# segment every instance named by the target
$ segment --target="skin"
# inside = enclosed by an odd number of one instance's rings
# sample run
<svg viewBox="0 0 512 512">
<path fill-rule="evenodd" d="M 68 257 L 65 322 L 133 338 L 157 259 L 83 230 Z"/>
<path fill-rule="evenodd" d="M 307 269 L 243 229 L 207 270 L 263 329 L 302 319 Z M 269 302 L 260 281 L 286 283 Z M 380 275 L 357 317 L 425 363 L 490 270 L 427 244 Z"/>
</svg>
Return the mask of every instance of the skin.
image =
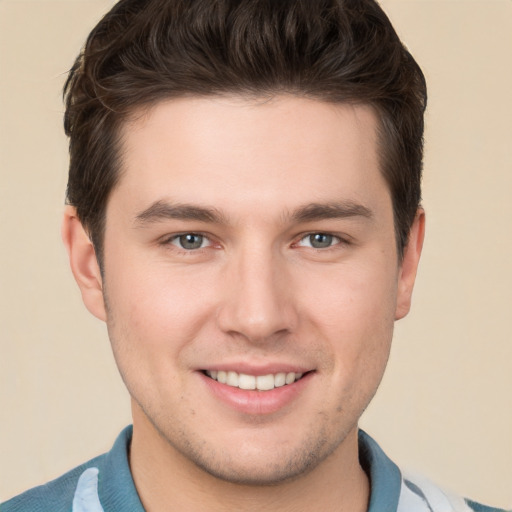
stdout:
<svg viewBox="0 0 512 512">
<path fill-rule="evenodd" d="M 73 271 L 88 310 L 107 323 L 115 359 L 132 398 L 134 429 L 130 460 L 136 486 L 147 511 L 174 510 L 367 510 L 369 483 L 358 462 L 357 423 L 380 383 L 389 354 L 394 322 L 407 314 L 423 240 L 424 214 L 418 211 L 403 258 L 397 256 L 390 192 L 379 170 L 375 114 L 370 107 L 329 104 L 285 95 L 267 101 L 234 97 L 188 98 L 163 102 L 136 116 L 123 129 L 123 173 L 107 204 L 104 250 L 104 275 L 100 274 L 93 248 L 72 207 L 67 208 L 62 231 Z M 202 370 L 241 368 L 256 374 L 269 368 L 289 365 L 309 373 L 292 397 L 270 412 L 249 412 L 217 398 Z M 200 249 L 186 249 L 180 245 L 186 232 L 199 235 Z M 314 247 L 317 233 L 332 235 L 322 247 Z M 197 208 L 207 209 L 211 216 L 198 216 Z"/>
</svg>

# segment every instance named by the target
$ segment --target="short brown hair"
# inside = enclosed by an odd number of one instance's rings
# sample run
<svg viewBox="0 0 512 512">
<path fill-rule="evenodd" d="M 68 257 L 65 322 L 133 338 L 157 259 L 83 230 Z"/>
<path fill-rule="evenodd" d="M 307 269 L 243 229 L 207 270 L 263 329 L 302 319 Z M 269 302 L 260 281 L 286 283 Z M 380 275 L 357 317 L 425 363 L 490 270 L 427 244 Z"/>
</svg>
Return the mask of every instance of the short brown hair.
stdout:
<svg viewBox="0 0 512 512">
<path fill-rule="evenodd" d="M 66 105 L 65 130 L 70 139 L 70 160 L 67 201 L 76 207 L 78 216 L 90 236 L 101 264 L 106 203 L 120 172 L 119 133 L 122 123 L 137 109 L 174 96 L 233 94 L 264 96 L 285 93 L 336 103 L 361 103 L 373 106 L 379 118 L 379 144 L 381 170 L 392 195 L 398 252 L 402 254 L 420 201 L 426 85 L 421 69 L 399 39 L 389 20 L 375 0 L 121 0 L 103 18 L 93 30 L 70 72 L 64 90 Z"/>
</svg>

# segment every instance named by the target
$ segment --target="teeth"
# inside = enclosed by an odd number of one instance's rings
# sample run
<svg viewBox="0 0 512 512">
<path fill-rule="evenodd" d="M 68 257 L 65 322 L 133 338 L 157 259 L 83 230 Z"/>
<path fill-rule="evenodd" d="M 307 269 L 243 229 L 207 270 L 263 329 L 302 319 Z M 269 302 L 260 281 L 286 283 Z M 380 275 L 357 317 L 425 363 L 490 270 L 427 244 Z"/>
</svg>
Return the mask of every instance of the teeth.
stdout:
<svg viewBox="0 0 512 512">
<path fill-rule="evenodd" d="M 261 376 L 256 377 L 256 388 L 259 390 L 270 390 L 274 388 L 275 386 L 275 379 L 274 375 L 270 374 L 269 375 Z"/>
<path fill-rule="evenodd" d="M 226 384 L 233 387 L 238 387 L 239 385 L 239 376 L 236 372 L 232 371 L 227 372 L 227 377 Z"/>
<path fill-rule="evenodd" d="M 286 374 L 284 373 L 279 373 L 275 375 L 274 380 L 274 386 L 277 387 L 281 387 L 285 385 L 286 383 Z"/>
<path fill-rule="evenodd" d="M 244 374 L 239 374 L 239 382 L 238 386 L 242 389 L 248 390 L 252 390 L 256 389 L 257 384 L 256 379 L 256 377 Z"/>
<path fill-rule="evenodd" d="M 294 372 L 271 374 L 259 376 L 254 376 L 232 371 L 210 370 L 205 372 L 208 376 L 217 381 L 224 384 L 246 390 L 254 390 L 265 391 L 274 389 L 274 387 L 280 387 L 291 384 L 300 379 L 303 374 Z"/>
<path fill-rule="evenodd" d="M 290 384 L 294 382 L 295 380 L 295 374 L 292 372 L 286 374 L 285 381 L 286 384 Z"/>
</svg>

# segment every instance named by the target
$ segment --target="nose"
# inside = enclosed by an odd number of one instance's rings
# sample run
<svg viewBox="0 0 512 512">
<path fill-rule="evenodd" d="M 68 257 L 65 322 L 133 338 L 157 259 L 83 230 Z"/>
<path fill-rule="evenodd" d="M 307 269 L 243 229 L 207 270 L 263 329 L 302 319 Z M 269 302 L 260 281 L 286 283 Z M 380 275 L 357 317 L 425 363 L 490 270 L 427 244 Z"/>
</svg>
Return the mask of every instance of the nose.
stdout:
<svg viewBox="0 0 512 512">
<path fill-rule="evenodd" d="M 264 343 L 293 332 L 296 328 L 298 317 L 293 298 L 293 287 L 285 262 L 281 261 L 279 255 L 273 254 L 269 251 L 249 249 L 231 262 L 224 276 L 223 289 L 223 301 L 218 312 L 217 321 L 221 330 L 235 336 L 240 336 L 253 343 Z"/>
</svg>

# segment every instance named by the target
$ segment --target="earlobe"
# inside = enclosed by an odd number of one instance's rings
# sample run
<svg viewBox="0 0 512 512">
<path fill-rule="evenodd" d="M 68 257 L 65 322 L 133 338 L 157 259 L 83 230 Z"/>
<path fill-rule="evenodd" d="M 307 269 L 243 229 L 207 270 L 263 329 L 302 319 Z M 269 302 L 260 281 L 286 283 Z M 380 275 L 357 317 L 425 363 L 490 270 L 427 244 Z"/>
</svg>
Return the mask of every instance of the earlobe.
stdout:
<svg viewBox="0 0 512 512">
<path fill-rule="evenodd" d="M 66 206 L 63 219 L 61 232 L 63 241 L 68 253 L 71 269 L 77 283 L 80 289 L 83 301 L 88 310 L 95 316 L 101 320 L 106 321 L 106 313 L 103 295 L 103 287 L 102 278 L 100 270 L 93 245 L 77 216 L 75 208 L 71 206 Z"/>
<path fill-rule="evenodd" d="M 399 320 L 407 315 L 410 309 L 412 294 L 419 262 L 423 245 L 425 230 L 425 211 L 420 207 L 417 212 L 413 223 L 410 230 L 409 239 L 404 251 L 402 262 L 400 267 L 397 294 L 397 302 L 395 314 L 395 320 Z"/>
</svg>

